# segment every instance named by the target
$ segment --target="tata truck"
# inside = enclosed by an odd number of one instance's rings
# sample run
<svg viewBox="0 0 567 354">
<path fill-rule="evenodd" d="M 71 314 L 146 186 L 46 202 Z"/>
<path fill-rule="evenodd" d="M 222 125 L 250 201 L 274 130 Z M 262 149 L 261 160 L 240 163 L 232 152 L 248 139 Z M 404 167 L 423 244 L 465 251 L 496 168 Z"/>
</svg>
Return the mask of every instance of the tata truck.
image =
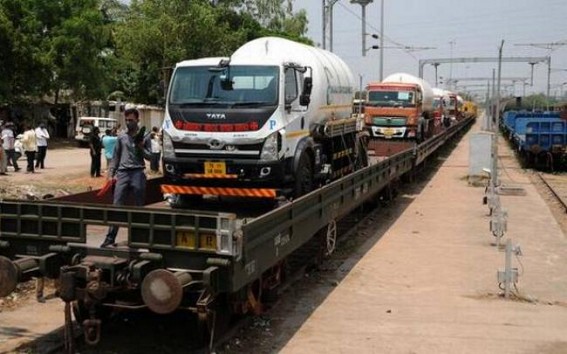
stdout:
<svg viewBox="0 0 567 354">
<path fill-rule="evenodd" d="M 324 184 L 347 174 L 367 164 L 363 118 L 352 114 L 352 103 L 355 84 L 351 70 L 337 55 L 321 49 L 277 37 L 263 37 L 244 44 L 229 57 L 205 58 L 180 62 L 175 67 L 168 91 L 163 129 L 163 166 L 167 183 L 161 187 L 164 194 L 194 199 L 207 195 L 266 198 L 290 197 L 296 198 Z"/>
<path fill-rule="evenodd" d="M 426 81 L 406 73 L 396 73 L 387 77 L 381 82 L 367 84 L 367 99 L 365 109 L 365 123 L 371 137 L 378 139 L 402 139 L 420 142 L 433 135 L 433 92 L 430 86 Z"/>
</svg>

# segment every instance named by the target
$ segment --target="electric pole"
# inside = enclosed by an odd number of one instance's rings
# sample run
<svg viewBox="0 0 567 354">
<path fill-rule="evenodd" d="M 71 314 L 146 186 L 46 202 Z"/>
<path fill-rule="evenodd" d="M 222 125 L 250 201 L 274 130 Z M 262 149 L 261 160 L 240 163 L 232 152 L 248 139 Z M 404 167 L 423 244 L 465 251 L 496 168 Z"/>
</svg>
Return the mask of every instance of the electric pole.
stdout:
<svg viewBox="0 0 567 354">
<path fill-rule="evenodd" d="M 366 56 L 366 6 L 373 2 L 373 0 L 351 0 L 352 5 L 353 4 L 358 4 L 361 6 L 362 10 L 362 56 Z M 379 37 L 382 38 L 382 36 Z"/>
</svg>

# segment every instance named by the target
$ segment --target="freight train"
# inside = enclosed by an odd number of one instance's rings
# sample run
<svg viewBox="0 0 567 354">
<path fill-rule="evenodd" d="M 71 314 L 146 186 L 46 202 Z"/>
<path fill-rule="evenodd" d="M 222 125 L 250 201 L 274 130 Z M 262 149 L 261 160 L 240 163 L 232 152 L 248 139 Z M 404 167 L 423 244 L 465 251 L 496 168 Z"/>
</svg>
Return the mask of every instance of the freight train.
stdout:
<svg viewBox="0 0 567 354">
<path fill-rule="evenodd" d="M 337 221 L 403 177 L 411 173 L 434 152 L 472 123 L 473 118 L 464 119 L 417 145 L 378 162 L 350 165 L 332 180 L 317 188 L 311 188 L 275 207 L 271 205 L 252 208 L 250 204 L 224 195 L 210 203 L 193 204 L 191 209 L 174 209 L 163 206 L 163 185 L 170 186 L 176 175 L 207 174 L 207 166 L 198 161 L 224 162 L 224 167 L 213 173 L 229 173 L 236 164 L 227 156 L 237 151 L 255 151 L 254 160 L 260 164 L 264 153 L 293 166 L 302 164 L 302 153 L 310 150 L 311 167 L 327 164 L 332 171 L 332 159 L 353 159 L 361 151 L 352 151 L 363 128 L 347 123 L 349 118 L 336 116 L 339 126 L 333 126 L 333 107 L 320 108 L 333 102 L 333 95 L 343 95 L 351 81 L 332 81 L 329 74 L 316 73 L 318 65 L 311 63 L 276 62 L 266 68 L 253 67 L 254 81 L 239 82 L 237 73 L 247 71 L 237 65 L 214 59 L 178 65 L 178 70 L 191 72 L 196 66 L 208 82 L 206 91 L 215 90 L 215 85 L 225 85 L 230 93 L 237 93 L 239 85 L 250 85 L 259 79 L 260 71 L 267 77 L 259 86 L 269 86 L 268 78 L 276 80 L 276 88 L 271 93 L 274 104 L 260 109 L 248 101 L 240 114 L 233 116 L 231 108 L 241 106 L 232 101 L 224 104 L 224 110 L 198 102 L 180 101 L 175 109 L 170 103 L 166 126 L 170 141 L 164 143 L 170 151 L 165 163 L 170 175 L 148 181 L 145 207 L 113 206 L 108 195 L 102 199 L 93 191 L 40 201 L 0 200 L 0 297 L 10 294 L 18 283 L 34 277 L 58 279 L 57 294 L 65 303 L 67 349 L 72 348 L 71 312 L 82 326 L 87 344 L 96 344 L 100 339 L 102 322 L 109 311 L 148 309 L 161 315 L 181 310 L 195 314 L 204 335 L 215 333 L 214 328 L 234 314 L 261 313 L 263 298 L 281 283 L 285 275 L 286 261 L 307 245 L 315 244 L 322 254 L 333 254 L 337 239 Z M 127 232 L 127 241 L 115 248 L 99 248 L 88 245 L 89 235 L 109 225 L 116 225 Z M 333 136 L 351 136 L 350 146 L 342 141 L 330 155 L 325 144 L 335 145 Z M 256 150 L 246 149 L 235 140 L 240 133 Z M 196 154 L 198 149 L 206 157 L 178 159 L 172 157 Z M 192 146 L 186 136 L 204 137 L 198 139 L 200 148 Z M 270 38 L 257 48 L 270 51 Z M 223 122 L 206 123 L 208 113 Z M 240 188 L 240 171 L 236 171 L 235 187 Z M 201 85 L 189 77 L 184 85 Z M 317 115 L 310 117 L 308 109 L 312 104 Z M 296 88 L 293 101 L 287 86 Z M 179 79 L 176 75 L 171 86 L 176 89 Z M 242 125 L 246 131 L 235 132 Z M 329 54 L 318 52 L 321 58 Z M 181 182 L 176 187 L 188 187 Z M 299 132 L 289 137 L 289 132 Z"/>
<path fill-rule="evenodd" d="M 528 167 L 532 167 L 540 169 L 553 170 L 563 169 L 566 167 L 565 160 L 567 153 L 567 122 L 559 111 L 542 111 L 538 112 L 518 111 L 508 111 L 503 114 L 500 127 L 504 134 L 514 146 L 518 152 L 523 163 Z"/>
</svg>

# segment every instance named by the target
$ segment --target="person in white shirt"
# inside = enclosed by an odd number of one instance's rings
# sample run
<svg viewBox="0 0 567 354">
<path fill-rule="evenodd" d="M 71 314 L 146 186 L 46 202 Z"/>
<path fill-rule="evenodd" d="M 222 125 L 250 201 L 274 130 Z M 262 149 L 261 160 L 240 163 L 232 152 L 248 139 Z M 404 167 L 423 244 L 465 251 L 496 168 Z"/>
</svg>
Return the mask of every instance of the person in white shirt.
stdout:
<svg viewBox="0 0 567 354">
<path fill-rule="evenodd" d="M 44 169 L 44 163 L 46 155 L 47 149 L 47 141 L 50 137 L 48 132 L 45 126 L 45 123 L 40 123 L 38 127 L 35 130 L 37 145 L 37 152 L 38 152 L 36 161 L 35 168 L 39 168 Z"/>
<path fill-rule="evenodd" d="M 34 159 L 37 152 L 37 147 L 36 134 L 34 129 L 32 125 L 26 122 L 25 127 L 25 131 L 21 140 L 22 146 L 27 158 L 27 166 L 26 173 L 35 173 L 34 166 Z"/>
<path fill-rule="evenodd" d="M 3 128 L 1 132 L 2 141 L 3 147 L 6 157 L 7 164 L 11 164 L 17 173 L 20 169 L 17 163 L 15 147 L 14 126 L 13 122 L 7 122 Z"/>
<path fill-rule="evenodd" d="M 159 173 L 159 165 L 161 154 L 161 141 L 159 131 L 157 127 L 153 127 L 151 135 L 151 151 L 150 168 L 151 172 L 155 174 Z"/>
</svg>

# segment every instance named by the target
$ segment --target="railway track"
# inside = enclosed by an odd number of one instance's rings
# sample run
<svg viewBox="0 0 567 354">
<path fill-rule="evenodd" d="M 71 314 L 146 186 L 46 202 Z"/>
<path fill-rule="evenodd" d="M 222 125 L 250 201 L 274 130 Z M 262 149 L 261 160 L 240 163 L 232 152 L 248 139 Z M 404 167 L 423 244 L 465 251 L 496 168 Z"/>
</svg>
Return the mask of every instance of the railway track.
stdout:
<svg viewBox="0 0 567 354">
<path fill-rule="evenodd" d="M 537 177 L 549 191 L 554 198 L 555 198 L 556 202 L 560 204 L 563 210 L 567 213 L 567 176 L 559 176 L 545 174 L 540 172 L 535 172 Z"/>
</svg>

